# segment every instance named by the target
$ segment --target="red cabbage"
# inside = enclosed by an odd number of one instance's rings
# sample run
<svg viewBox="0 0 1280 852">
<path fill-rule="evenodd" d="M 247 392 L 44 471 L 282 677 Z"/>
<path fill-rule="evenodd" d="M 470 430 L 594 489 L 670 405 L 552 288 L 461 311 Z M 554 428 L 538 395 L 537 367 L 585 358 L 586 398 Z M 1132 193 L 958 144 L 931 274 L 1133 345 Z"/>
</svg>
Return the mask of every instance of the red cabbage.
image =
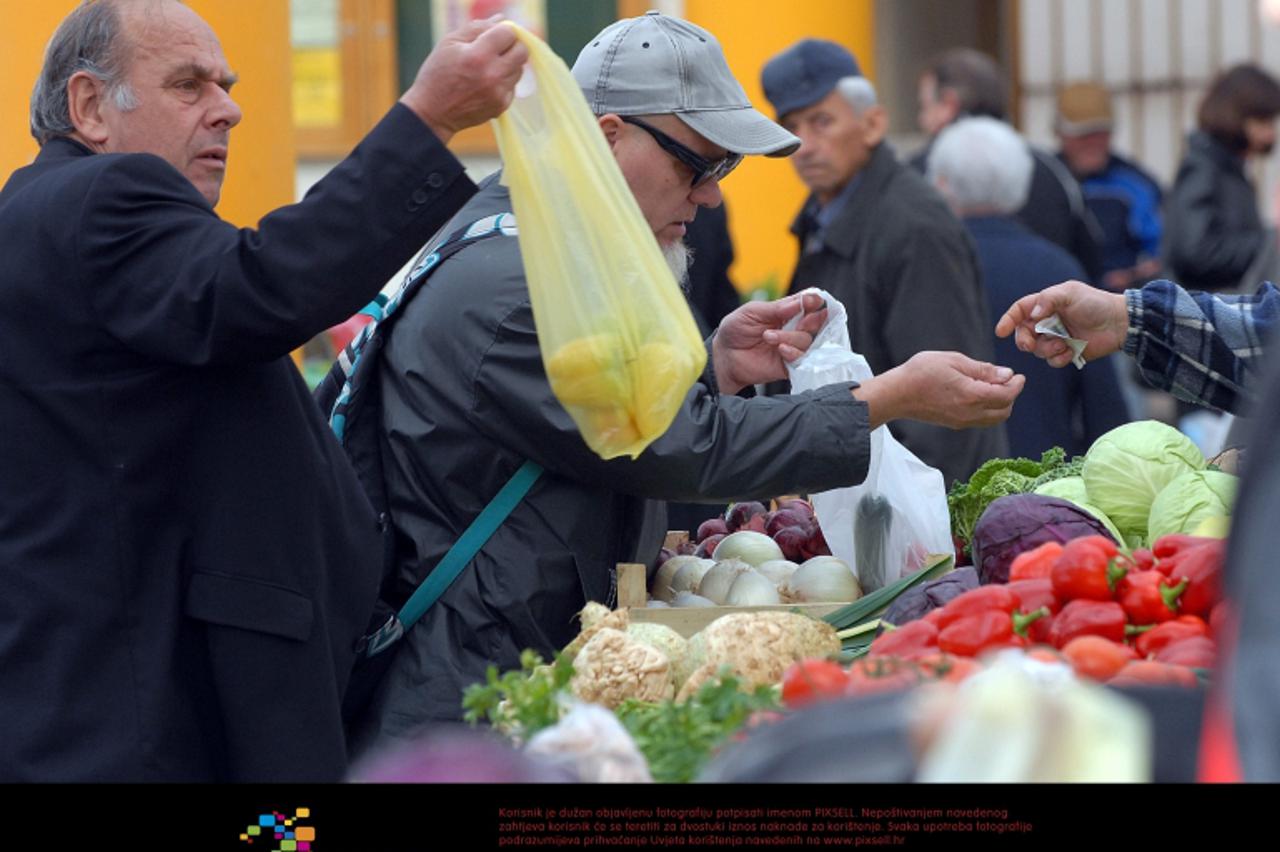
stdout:
<svg viewBox="0 0 1280 852">
<path fill-rule="evenodd" d="M 1049 541 L 1064 542 L 1081 536 L 1100 535 L 1115 540 L 1102 523 L 1084 510 L 1062 499 L 1029 493 L 1004 496 L 990 503 L 975 526 L 971 547 L 979 578 L 983 584 L 1007 582 L 1011 563 L 1020 554 Z"/>
</svg>

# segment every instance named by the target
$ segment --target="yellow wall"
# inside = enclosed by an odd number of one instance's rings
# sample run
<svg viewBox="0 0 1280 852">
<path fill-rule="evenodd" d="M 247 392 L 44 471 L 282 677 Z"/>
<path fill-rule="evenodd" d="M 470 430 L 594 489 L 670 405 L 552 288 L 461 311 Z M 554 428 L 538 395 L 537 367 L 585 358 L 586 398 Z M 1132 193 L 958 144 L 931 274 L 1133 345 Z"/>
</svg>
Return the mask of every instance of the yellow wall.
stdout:
<svg viewBox="0 0 1280 852">
<path fill-rule="evenodd" d="M 731 70 L 743 85 L 752 103 L 769 117 L 774 115 L 760 88 L 760 70 L 769 58 L 805 36 L 839 41 L 854 52 L 865 75 L 875 81 L 873 0 L 685 0 L 685 17 L 714 33 L 724 47 Z M 731 273 L 737 287 L 748 293 L 771 277 L 786 288 L 797 257 L 797 242 L 787 229 L 807 194 L 787 159 L 750 157 L 723 183 L 737 258 Z"/>
<path fill-rule="evenodd" d="M 232 135 L 227 183 L 218 209 L 223 218 L 241 226 L 252 226 L 264 213 L 293 200 L 295 163 L 290 103 L 289 13 L 287 0 L 189 0 L 188 5 L 201 15 L 219 35 L 228 60 L 241 79 L 234 93 L 246 117 Z M 45 45 L 59 22 L 76 4 L 73 0 L 0 0 L 0 137 L 0 184 L 7 179 L 10 172 L 30 162 L 38 149 L 28 130 L 28 108 L 30 93 L 39 69 Z"/>
</svg>

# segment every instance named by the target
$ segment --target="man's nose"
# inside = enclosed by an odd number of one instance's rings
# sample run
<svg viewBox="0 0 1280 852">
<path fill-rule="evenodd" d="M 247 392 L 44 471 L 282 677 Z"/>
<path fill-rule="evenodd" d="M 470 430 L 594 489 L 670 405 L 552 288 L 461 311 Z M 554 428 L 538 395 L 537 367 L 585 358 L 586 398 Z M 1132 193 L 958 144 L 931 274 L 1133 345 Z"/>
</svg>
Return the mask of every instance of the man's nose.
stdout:
<svg viewBox="0 0 1280 852">
<path fill-rule="evenodd" d="M 689 200 L 702 207 L 715 208 L 721 205 L 723 201 L 723 196 L 718 178 L 712 178 L 695 187 L 689 194 Z"/>
<path fill-rule="evenodd" d="M 210 121 L 215 128 L 229 130 L 239 124 L 243 117 L 242 111 L 229 92 L 217 86 L 217 92 L 215 96 L 218 100 L 210 112 Z"/>
</svg>

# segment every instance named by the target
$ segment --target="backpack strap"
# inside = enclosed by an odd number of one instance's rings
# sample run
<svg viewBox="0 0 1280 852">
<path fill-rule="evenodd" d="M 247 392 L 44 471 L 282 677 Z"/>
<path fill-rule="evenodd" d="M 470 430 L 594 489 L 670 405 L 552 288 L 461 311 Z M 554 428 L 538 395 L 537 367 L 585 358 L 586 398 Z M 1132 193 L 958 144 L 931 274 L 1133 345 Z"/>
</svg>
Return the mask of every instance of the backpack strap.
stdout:
<svg viewBox="0 0 1280 852">
<path fill-rule="evenodd" d="M 397 613 L 393 615 L 377 630 L 361 639 L 356 652 L 374 656 L 400 639 L 404 634 L 446 590 L 493 534 L 541 475 L 543 468 L 535 462 L 526 460 L 473 521 Z"/>
<path fill-rule="evenodd" d="M 514 214 L 501 213 L 478 220 L 449 234 L 438 246 L 429 243 L 413 264 L 399 288 L 389 299 L 381 295 L 359 312 L 372 318 L 341 354 L 314 394 L 339 442 L 347 447 L 349 417 L 364 399 L 367 386 L 376 382 L 377 354 L 381 339 L 398 317 L 399 311 L 443 262 L 471 243 L 497 235 L 514 236 L 517 232 Z M 438 599 L 466 567 L 541 475 L 542 466 L 526 460 L 479 514 L 399 610 L 389 615 L 382 625 L 356 642 L 356 653 L 371 658 L 395 643 Z M 375 494 L 371 496 L 385 523 L 386 497 Z M 390 568 L 391 550 L 384 554 L 384 576 Z M 360 476 L 368 489 L 371 485 L 365 476 Z"/>
<path fill-rule="evenodd" d="M 476 221 L 451 233 L 437 246 L 428 245 L 406 275 L 398 290 L 389 298 L 381 294 L 357 313 L 371 317 L 372 322 L 366 324 L 338 356 L 332 368 L 315 390 L 314 396 L 340 443 L 345 444 L 348 411 L 373 377 L 364 374 L 374 372 L 372 368 L 361 371 L 361 364 L 375 359 L 366 357 L 370 343 L 417 291 L 440 264 L 473 242 L 498 235 L 513 236 L 518 234 L 514 214 L 500 213 Z"/>
</svg>

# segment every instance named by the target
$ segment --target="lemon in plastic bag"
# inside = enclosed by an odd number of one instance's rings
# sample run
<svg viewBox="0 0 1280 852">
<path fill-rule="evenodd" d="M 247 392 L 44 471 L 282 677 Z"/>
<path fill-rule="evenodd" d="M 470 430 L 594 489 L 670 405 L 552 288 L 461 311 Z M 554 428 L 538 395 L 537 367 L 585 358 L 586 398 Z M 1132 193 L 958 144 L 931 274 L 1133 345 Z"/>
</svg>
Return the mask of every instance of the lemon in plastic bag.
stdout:
<svg viewBox="0 0 1280 852">
<path fill-rule="evenodd" d="M 553 392 L 573 419 L 588 446 L 601 457 L 637 456 L 669 427 L 688 392 L 706 365 L 706 350 L 686 302 L 578 86 L 565 64 L 540 39 L 511 23 L 531 56 L 511 107 L 494 122 L 519 233 L 519 242 L 544 365 Z"/>
</svg>

